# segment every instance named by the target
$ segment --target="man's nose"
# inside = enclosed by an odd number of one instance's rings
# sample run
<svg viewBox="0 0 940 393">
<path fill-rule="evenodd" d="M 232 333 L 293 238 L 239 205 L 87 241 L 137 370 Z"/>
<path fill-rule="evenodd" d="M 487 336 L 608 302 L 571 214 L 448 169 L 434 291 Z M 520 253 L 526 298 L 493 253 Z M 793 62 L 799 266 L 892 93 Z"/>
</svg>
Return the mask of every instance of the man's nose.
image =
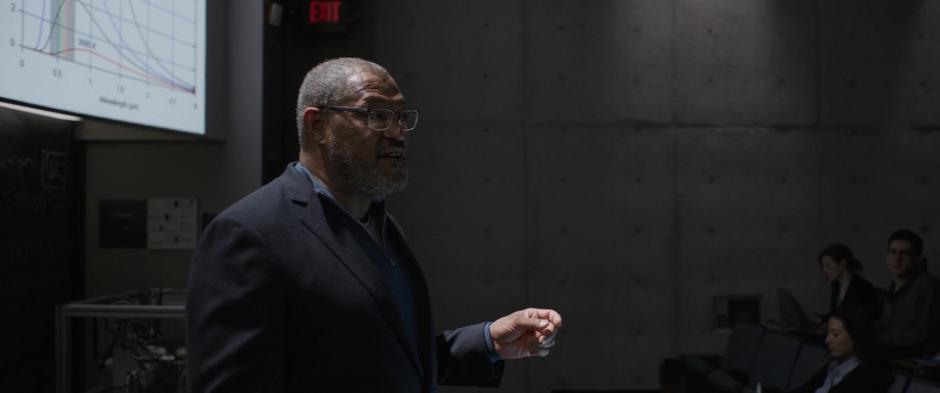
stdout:
<svg viewBox="0 0 940 393">
<path fill-rule="evenodd" d="M 383 131 L 383 137 L 399 141 L 403 141 L 407 135 L 407 133 L 401 126 L 399 121 L 393 121 L 386 130 Z"/>
</svg>

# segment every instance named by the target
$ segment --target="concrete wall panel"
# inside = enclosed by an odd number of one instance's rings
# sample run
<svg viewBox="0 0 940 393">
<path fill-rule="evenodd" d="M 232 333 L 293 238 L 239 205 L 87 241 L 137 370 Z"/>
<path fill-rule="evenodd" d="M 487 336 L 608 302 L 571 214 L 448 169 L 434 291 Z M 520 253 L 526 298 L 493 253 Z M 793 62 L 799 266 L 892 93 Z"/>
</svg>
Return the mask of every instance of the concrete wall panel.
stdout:
<svg viewBox="0 0 940 393">
<path fill-rule="evenodd" d="M 784 5 L 774 1 L 714 1 L 680 0 L 676 2 L 675 77 L 675 113 L 678 124 L 697 125 L 807 125 L 815 122 L 816 106 L 814 2 L 806 0 L 788 2 Z"/>
<path fill-rule="evenodd" d="M 534 122 L 611 123 L 666 123 L 672 120 L 670 41 L 672 34 L 672 3 L 652 0 L 636 1 L 609 0 L 582 2 L 552 0 L 526 2 L 525 45 L 526 60 L 523 75 L 525 79 L 526 113 L 529 120 Z"/>
<path fill-rule="evenodd" d="M 680 306 L 680 352 L 720 351 L 724 341 L 715 334 L 713 313 L 715 296 L 744 295 L 761 295 L 761 319 L 778 318 L 776 287 L 787 287 L 798 293 L 811 295 L 818 284 L 814 253 L 823 246 L 817 238 L 820 146 L 818 137 L 811 131 L 780 131 L 764 129 L 681 129 L 678 133 L 678 171 L 677 176 L 679 228 L 679 281 L 684 293 Z M 815 304 L 813 295 L 805 299 Z"/>
<path fill-rule="evenodd" d="M 393 73 L 410 103 L 421 109 L 423 119 L 438 122 L 486 121 L 500 123 L 515 122 L 521 119 L 522 80 L 519 74 L 523 61 L 522 44 L 521 6 L 518 1 L 473 1 L 467 0 L 443 2 L 430 0 L 403 2 L 376 2 L 374 47 L 376 61 L 385 66 Z"/>
<path fill-rule="evenodd" d="M 932 0 L 919 2 L 916 9 L 908 11 L 910 21 L 908 25 L 907 46 L 908 55 L 903 69 L 897 73 L 899 90 L 895 103 L 902 112 L 898 115 L 907 121 L 894 123 L 896 124 L 909 124 L 916 127 L 940 127 L 940 75 L 937 71 L 940 67 L 940 26 L 937 22 L 937 16 L 940 12 L 940 1 Z"/>
<path fill-rule="evenodd" d="M 935 15 L 924 12 L 938 7 L 937 1 L 892 3 L 873 1 L 857 2 L 841 0 L 819 3 L 820 69 L 820 123 L 828 125 L 940 125 L 940 117 L 935 109 L 940 102 L 937 91 L 940 81 L 935 71 L 940 63 L 937 48 L 940 41 L 940 29 L 935 22 Z"/>
<path fill-rule="evenodd" d="M 531 248 L 527 277 L 530 281 L 528 298 L 533 304 L 557 307 L 563 314 L 571 332 L 566 332 L 550 362 L 533 362 L 530 368 L 530 391 L 543 392 L 554 388 L 589 389 L 635 388 L 654 385 L 656 378 L 656 360 L 671 352 L 672 344 L 669 328 L 675 316 L 670 310 L 674 297 L 672 238 L 673 205 L 670 196 L 673 192 L 674 135 L 671 129 L 559 128 L 529 128 L 530 143 L 527 155 L 530 212 L 529 225 Z"/>
<path fill-rule="evenodd" d="M 650 314 L 648 309 L 637 307 L 637 303 L 650 303 L 670 300 L 659 296 L 662 291 L 654 290 L 641 291 L 632 289 L 630 279 L 598 268 L 593 279 L 571 279 L 563 283 L 547 278 L 538 277 L 531 280 L 531 291 L 539 298 L 546 299 L 565 314 L 565 329 L 558 339 L 558 344 L 547 359 L 529 360 L 529 392 L 548 392 L 560 389 L 584 390 L 645 389 L 657 385 L 657 366 L 671 344 L 672 335 L 663 328 L 663 318 L 671 316 L 671 311 L 661 309 Z"/>
</svg>

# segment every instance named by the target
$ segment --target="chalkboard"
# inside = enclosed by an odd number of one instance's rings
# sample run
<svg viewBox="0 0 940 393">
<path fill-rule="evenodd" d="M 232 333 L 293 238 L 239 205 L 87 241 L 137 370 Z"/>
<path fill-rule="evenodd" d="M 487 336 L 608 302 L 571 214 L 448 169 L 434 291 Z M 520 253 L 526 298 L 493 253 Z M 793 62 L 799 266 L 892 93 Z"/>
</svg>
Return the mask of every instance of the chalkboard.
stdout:
<svg viewBox="0 0 940 393">
<path fill-rule="evenodd" d="M 82 281 L 76 248 L 77 229 L 76 220 L 75 165 L 71 123 L 0 107 L 0 322 L 0 391 L 51 392 L 54 386 L 54 306 L 76 299 Z"/>
</svg>

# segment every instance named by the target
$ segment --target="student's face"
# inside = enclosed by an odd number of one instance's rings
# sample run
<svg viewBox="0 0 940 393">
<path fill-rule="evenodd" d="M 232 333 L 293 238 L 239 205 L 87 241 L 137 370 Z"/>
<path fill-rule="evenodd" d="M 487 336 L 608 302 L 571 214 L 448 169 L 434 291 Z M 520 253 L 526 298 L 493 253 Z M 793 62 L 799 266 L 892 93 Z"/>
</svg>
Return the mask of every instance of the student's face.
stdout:
<svg viewBox="0 0 940 393">
<path fill-rule="evenodd" d="M 821 269 L 827 281 L 831 282 L 836 280 L 846 272 L 847 261 L 837 261 L 828 255 L 824 255 L 821 259 Z"/>
<path fill-rule="evenodd" d="M 920 262 L 920 256 L 914 254 L 913 248 L 911 242 L 904 240 L 894 240 L 889 243 L 886 258 L 889 270 L 897 277 L 907 277 L 914 273 L 917 269 Z"/>
<path fill-rule="evenodd" d="M 832 358 L 840 360 L 847 359 L 855 355 L 854 342 L 849 334 L 845 329 L 841 320 L 837 318 L 833 317 L 828 320 L 828 328 L 825 342 Z"/>
</svg>

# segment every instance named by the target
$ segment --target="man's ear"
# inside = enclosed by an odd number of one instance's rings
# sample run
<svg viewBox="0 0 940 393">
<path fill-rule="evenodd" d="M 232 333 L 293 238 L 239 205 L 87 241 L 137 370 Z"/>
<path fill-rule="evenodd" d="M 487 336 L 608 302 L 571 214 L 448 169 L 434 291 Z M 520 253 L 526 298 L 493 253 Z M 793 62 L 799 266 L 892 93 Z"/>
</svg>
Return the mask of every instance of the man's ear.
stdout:
<svg viewBox="0 0 940 393">
<path fill-rule="evenodd" d="M 313 107 L 306 107 L 303 112 L 304 122 L 307 134 L 307 140 L 317 145 L 325 144 L 325 134 L 320 125 L 326 120 L 320 116 L 324 114 L 319 108 Z"/>
</svg>

